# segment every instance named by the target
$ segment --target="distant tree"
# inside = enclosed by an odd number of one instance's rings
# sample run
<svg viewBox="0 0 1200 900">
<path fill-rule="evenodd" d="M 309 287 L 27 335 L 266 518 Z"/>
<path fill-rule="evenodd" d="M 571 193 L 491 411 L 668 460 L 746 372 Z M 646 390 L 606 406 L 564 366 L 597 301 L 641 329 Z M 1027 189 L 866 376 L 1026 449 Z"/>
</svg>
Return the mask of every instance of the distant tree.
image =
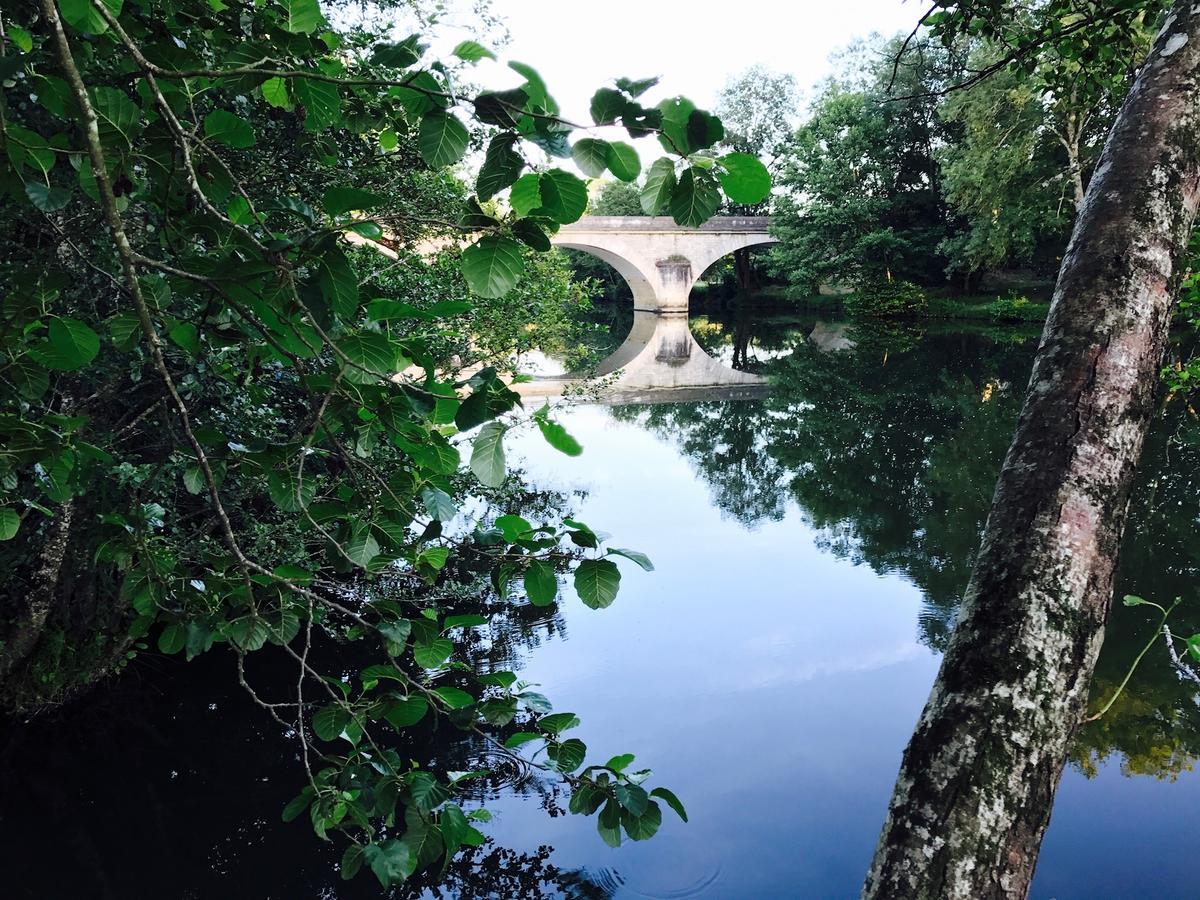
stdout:
<svg viewBox="0 0 1200 900">
<path fill-rule="evenodd" d="M 793 131 L 798 108 L 797 84 L 792 75 L 773 72 L 761 65 L 755 65 L 731 79 L 719 93 L 715 110 L 722 120 L 726 130 L 723 144 L 731 150 L 748 153 L 759 157 L 773 171 Z"/>
<path fill-rule="evenodd" d="M 775 207 L 781 246 L 777 251 L 778 265 L 791 281 L 811 289 L 823 282 L 857 282 L 883 278 L 888 274 L 925 284 L 942 280 L 945 260 L 935 248 L 953 231 L 942 197 L 934 148 L 948 139 L 945 125 L 937 116 L 934 96 L 956 63 L 954 53 L 939 48 L 909 57 L 896 74 L 893 92 L 909 99 L 897 100 L 888 94 L 893 68 L 887 60 L 899 50 L 898 39 L 879 46 L 880 51 L 868 75 L 833 78 L 812 106 L 811 115 L 788 145 L 780 178 L 782 190 Z"/>
<path fill-rule="evenodd" d="M 764 162 L 775 177 L 793 129 L 798 105 L 797 86 L 793 75 L 776 73 L 760 65 L 755 65 L 729 81 L 719 94 L 716 109 L 726 128 L 724 146 L 730 150 L 754 155 Z M 745 290 L 756 286 L 757 280 L 751 249 L 739 249 L 733 255 L 733 266 L 738 288 Z M 768 197 L 764 202 L 752 205 L 728 205 L 728 213 L 740 215 L 768 215 L 772 200 Z"/>
<path fill-rule="evenodd" d="M 604 181 L 591 197 L 588 213 L 592 215 L 615 216 L 645 216 L 640 199 L 640 189 L 637 184 L 620 181 Z"/>
<path fill-rule="evenodd" d="M 942 246 L 953 268 L 969 271 L 1009 264 L 1035 264 L 1060 254 L 1103 143 L 1140 60 L 1144 57 L 1153 33 L 1152 24 L 1163 4 L 1151 2 L 1107 31 L 1103 48 L 1083 59 L 1053 42 L 1042 45 L 1019 72 L 1009 68 L 947 99 L 940 112 L 947 121 L 960 124 L 961 138 L 947 145 L 942 155 L 946 200 L 967 219 L 968 229 Z M 1002 41 L 984 43 L 973 53 L 971 69 L 982 72 L 1004 59 L 1013 41 L 1037 33 L 1062 14 L 1061 4 L 1039 4 L 1017 14 Z M 1080 17 L 1094 13 L 1095 2 L 1083 0 L 1071 12 Z"/>
</svg>

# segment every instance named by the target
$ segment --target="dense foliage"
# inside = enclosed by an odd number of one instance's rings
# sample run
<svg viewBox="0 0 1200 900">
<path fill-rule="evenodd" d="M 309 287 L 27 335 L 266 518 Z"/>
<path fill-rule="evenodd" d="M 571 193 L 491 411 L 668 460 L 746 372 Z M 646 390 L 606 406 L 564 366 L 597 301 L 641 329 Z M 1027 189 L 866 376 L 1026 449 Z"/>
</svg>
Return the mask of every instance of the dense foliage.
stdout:
<svg viewBox="0 0 1200 900">
<path fill-rule="evenodd" d="M 969 294 L 977 289 L 981 275 L 1000 269 L 1023 269 L 1047 279 L 1057 268 L 1076 211 L 1113 118 L 1146 51 L 1164 4 L 1143 0 L 1109 3 L 1092 0 L 1047 0 L 1029 5 L 990 0 L 982 3 L 935 3 L 911 36 L 851 47 L 841 62 L 841 70 L 820 93 L 784 155 L 783 193 L 777 205 L 782 245 L 777 269 L 796 284 L 812 289 L 822 283 L 850 285 L 890 273 L 926 285 L 948 284 Z"/>
<path fill-rule="evenodd" d="M 252 3 L 235 0 L 44 0 L 4 21 L 1 187 L 6 245 L 0 342 L 0 535 L 8 578 L 1 611 L 0 671 L 8 704 L 29 705 L 56 698 L 150 647 L 192 658 L 221 643 L 233 653 L 238 681 L 297 742 L 307 783 L 284 817 L 307 816 L 320 837 L 338 830 L 348 839 L 342 874 L 368 867 L 387 886 L 479 842 L 484 811 L 466 812 L 453 797 L 476 774 L 425 770 L 405 758 L 396 734 L 434 717 L 513 754 L 537 747 L 532 763 L 572 785 L 571 811 L 596 814 L 605 841 L 650 838 L 662 819 L 658 799 L 685 815 L 666 788 L 645 789 L 629 754 L 585 766 L 586 746 L 563 734 L 579 722 L 505 670 L 477 671 L 458 658 L 457 640 L 490 622 L 486 615 L 448 613 L 456 569 L 487 570 L 498 601 L 552 605 L 567 569 L 583 602 L 596 609 L 613 603 L 621 577 L 616 558 L 651 568 L 643 554 L 605 546 L 601 535 L 577 520 L 527 521 L 505 495 L 504 437 L 521 405 L 494 365 L 528 347 L 530 325 L 553 337 L 564 303 L 579 301 L 559 264 L 533 260 L 557 227 L 584 214 L 588 185 L 554 161 L 571 157 L 584 173 L 634 180 L 641 165 L 627 142 L 575 135 L 535 69 L 513 61 L 520 88 L 464 93 L 470 65 L 493 52 L 468 39 L 446 60 L 430 59 L 418 34 L 400 39 L 364 24 L 334 27 L 315 0 Z M 655 82 L 621 79 L 594 95 L 593 122 L 635 137 L 654 133 L 671 156 L 653 163 L 645 202 L 688 225 L 703 222 L 723 199 L 756 203 L 765 192 L 760 165 L 748 155 L 708 152 L 724 135 L 719 119 L 678 97 L 647 108 L 638 100 Z M 312 648 L 330 639 L 361 643 L 376 660 L 350 671 L 319 671 Z M 293 679 L 262 692 L 245 677 L 245 659 L 267 648 L 292 660 Z M 568 455 L 582 450 L 544 406 L 529 423 Z M 469 189 L 453 173 L 470 149 L 483 150 L 482 166 Z M 478 499 L 502 507 L 480 520 Z M 470 431 L 469 472 L 459 463 Z"/>
</svg>

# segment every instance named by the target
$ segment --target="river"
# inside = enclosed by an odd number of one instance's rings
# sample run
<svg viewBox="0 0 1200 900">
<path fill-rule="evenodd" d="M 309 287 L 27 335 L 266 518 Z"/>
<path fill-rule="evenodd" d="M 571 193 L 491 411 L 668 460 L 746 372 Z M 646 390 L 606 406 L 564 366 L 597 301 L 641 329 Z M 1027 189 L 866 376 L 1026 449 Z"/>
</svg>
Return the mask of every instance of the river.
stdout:
<svg viewBox="0 0 1200 900">
<path fill-rule="evenodd" d="M 696 337 L 712 354 L 771 376 L 768 396 L 756 400 L 574 406 L 560 416 L 586 452 L 568 459 L 525 430 L 509 446 L 532 484 L 568 494 L 577 518 L 652 557 L 655 572 L 624 565 L 620 596 L 608 610 L 586 609 L 569 588 L 554 615 L 531 610 L 488 637 L 563 709 L 578 713 L 591 759 L 631 751 L 688 805 L 689 824 L 668 813 L 657 837 L 611 850 L 595 834 L 595 820 L 554 812 L 567 801 L 553 785 L 505 772 L 477 797 L 495 816 L 485 829 L 493 843 L 426 895 L 708 898 L 854 897 L 862 883 L 904 746 L 938 667 L 1036 346 L 1036 331 L 988 325 L 863 330 L 792 314 L 732 322 L 716 317 L 693 320 Z M 298 784 L 294 747 L 235 689 L 230 660 L 215 652 L 185 666 L 176 658 L 151 657 L 64 714 L 25 724 L 0 738 L 0 851 L 11 897 L 378 897 L 369 875 L 344 885 L 332 869 L 341 849 L 320 844 L 303 822 L 282 825 L 277 812 Z M 1083 731 L 1063 781 L 1033 887 L 1034 897 L 1190 896 L 1195 892 L 1191 852 L 1200 828 L 1200 709 L 1158 643 L 1111 712 Z M 1200 629 L 1196 595 L 1199 448 L 1170 414 L 1161 420 L 1149 444 L 1123 556 L 1119 592 L 1186 601 L 1174 618 L 1178 634 Z M 1145 607 L 1116 606 L 1092 700 L 1107 698 L 1155 626 Z M 422 754 L 467 765 L 486 761 L 478 749 L 439 732 Z"/>
</svg>

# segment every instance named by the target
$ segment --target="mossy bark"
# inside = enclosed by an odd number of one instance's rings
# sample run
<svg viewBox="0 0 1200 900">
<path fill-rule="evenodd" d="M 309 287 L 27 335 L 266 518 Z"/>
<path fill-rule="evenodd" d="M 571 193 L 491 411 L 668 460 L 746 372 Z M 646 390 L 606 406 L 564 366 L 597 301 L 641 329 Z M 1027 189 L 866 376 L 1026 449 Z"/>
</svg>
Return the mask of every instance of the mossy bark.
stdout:
<svg viewBox="0 0 1200 900">
<path fill-rule="evenodd" d="M 1017 430 L 1003 467 L 957 628 L 905 755 L 863 895 L 868 898 L 1009 898 L 1026 897 L 1070 742 L 1084 714 L 1113 590 L 1113 575 L 1135 469 L 1153 411 L 1173 302 L 1200 193 L 1200 4 L 1176 3 L 1116 121 L 1085 197 L 1063 264 Z"/>
</svg>

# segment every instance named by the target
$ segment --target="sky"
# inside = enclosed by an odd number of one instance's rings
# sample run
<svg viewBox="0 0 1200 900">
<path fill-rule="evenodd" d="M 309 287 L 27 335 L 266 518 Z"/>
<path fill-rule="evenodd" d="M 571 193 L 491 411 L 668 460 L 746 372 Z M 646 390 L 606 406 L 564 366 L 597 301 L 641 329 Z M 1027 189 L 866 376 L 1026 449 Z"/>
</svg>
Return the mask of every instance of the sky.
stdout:
<svg viewBox="0 0 1200 900">
<path fill-rule="evenodd" d="M 492 0 L 492 11 L 507 22 L 512 42 L 501 51 L 501 63 L 480 62 L 477 81 L 491 88 L 516 87 L 522 80 L 504 66 L 510 58 L 533 65 L 540 72 L 568 118 L 586 122 L 589 100 L 595 89 L 620 76 L 635 78 L 661 76 L 660 85 L 646 97 L 650 102 L 682 93 L 703 108 L 712 108 L 720 89 L 733 77 L 756 63 L 795 76 L 805 101 L 813 95 L 807 90 L 831 72 L 829 55 L 854 39 L 876 31 L 886 35 L 910 31 L 925 8 L 919 0 L 744 0 L 716 3 L 706 0 L 601 0 L 587 3 L 576 0 Z M 470 19 L 465 10 L 450 15 L 446 23 Z M 449 28 L 441 40 L 453 46 Z"/>
</svg>

